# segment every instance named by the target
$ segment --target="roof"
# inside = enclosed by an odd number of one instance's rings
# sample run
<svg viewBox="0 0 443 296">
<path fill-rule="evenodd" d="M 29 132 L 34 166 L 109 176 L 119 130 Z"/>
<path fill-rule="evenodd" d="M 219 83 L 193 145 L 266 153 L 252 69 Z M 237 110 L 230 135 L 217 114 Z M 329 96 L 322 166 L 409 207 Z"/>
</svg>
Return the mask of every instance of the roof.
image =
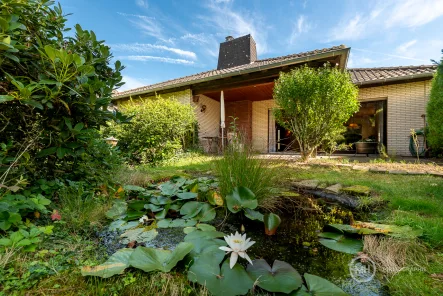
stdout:
<svg viewBox="0 0 443 296">
<path fill-rule="evenodd" d="M 437 69 L 437 65 L 423 65 L 419 66 L 407 66 L 389 67 L 367 68 L 352 68 L 348 69 L 352 80 L 355 84 L 360 85 L 374 84 L 390 82 L 404 80 L 423 78 L 432 78 Z"/>
<path fill-rule="evenodd" d="M 350 50 L 344 45 L 304 52 L 283 56 L 258 60 L 249 64 L 242 65 L 225 69 L 216 70 L 216 69 L 187 76 L 137 88 L 121 92 L 118 92 L 113 95 L 113 99 L 123 98 L 128 96 L 157 91 L 170 88 L 178 87 L 200 82 L 242 74 L 248 73 L 270 68 L 274 68 L 280 66 L 293 63 L 308 61 L 314 59 L 320 58 L 324 55 L 329 55 L 333 56 L 335 52 L 346 50 Z"/>
</svg>

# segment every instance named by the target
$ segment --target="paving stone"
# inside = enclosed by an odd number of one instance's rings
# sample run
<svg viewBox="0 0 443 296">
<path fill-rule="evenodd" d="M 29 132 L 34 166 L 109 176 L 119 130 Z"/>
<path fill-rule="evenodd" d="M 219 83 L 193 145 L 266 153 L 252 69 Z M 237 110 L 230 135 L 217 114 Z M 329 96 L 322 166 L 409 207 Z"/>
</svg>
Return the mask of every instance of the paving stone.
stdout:
<svg viewBox="0 0 443 296">
<path fill-rule="evenodd" d="M 351 195 L 361 196 L 362 195 L 369 195 L 370 193 L 370 188 L 366 186 L 360 185 L 352 185 L 354 186 L 345 187 L 340 190 Z"/>
<path fill-rule="evenodd" d="M 355 165 L 351 168 L 354 170 L 365 171 L 369 171 L 369 167 L 363 166 Z"/>
<path fill-rule="evenodd" d="M 343 187 L 341 184 L 337 183 L 337 184 L 332 185 L 326 188 L 325 189 L 325 190 L 336 193 L 339 193 Z"/>
<path fill-rule="evenodd" d="M 293 184 L 294 186 L 303 188 L 307 188 L 314 189 L 318 187 L 319 183 L 319 181 L 317 180 L 301 180 L 303 181 L 295 182 Z"/>
<path fill-rule="evenodd" d="M 404 175 L 408 174 L 408 172 L 404 170 L 389 170 L 389 174 L 399 174 Z"/>
<path fill-rule="evenodd" d="M 372 167 L 368 170 L 372 172 L 384 173 L 388 172 L 388 170 L 383 168 L 373 167 Z"/>
<path fill-rule="evenodd" d="M 407 174 L 412 175 L 425 175 L 428 173 L 425 171 L 407 171 Z"/>
</svg>

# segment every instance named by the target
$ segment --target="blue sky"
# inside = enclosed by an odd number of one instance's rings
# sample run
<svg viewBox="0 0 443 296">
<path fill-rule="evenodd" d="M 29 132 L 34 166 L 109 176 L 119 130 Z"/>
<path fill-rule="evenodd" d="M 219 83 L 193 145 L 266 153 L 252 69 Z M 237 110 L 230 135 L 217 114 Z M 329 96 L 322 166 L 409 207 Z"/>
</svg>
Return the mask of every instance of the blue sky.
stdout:
<svg viewBox="0 0 443 296">
<path fill-rule="evenodd" d="M 84 29 L 93 30 L 97 36 L 111 46 L 115 58 L 121 60 L 126 67 L 123 73 L 126 84 L 121 90 L 134 88 L 216 68 L 219 44 L 228 35 L 239 37 L 250 33 L 256 39 L 259 58 L 273 57 L 343 44 L 352 47 L 348 67 L 369 67 L 431 64 L 430 59 L 440 59 L 443 46 L 443 0 L 398 0 L 394 1 L 326 0 L 295 0 L 291 1 L 275 0 L 206 0 L 202 1 L 184 0 L 60 0 L 64 12 L 73 14 L 67 18 L 70 27 L 79 22 Z"/>
</svg>

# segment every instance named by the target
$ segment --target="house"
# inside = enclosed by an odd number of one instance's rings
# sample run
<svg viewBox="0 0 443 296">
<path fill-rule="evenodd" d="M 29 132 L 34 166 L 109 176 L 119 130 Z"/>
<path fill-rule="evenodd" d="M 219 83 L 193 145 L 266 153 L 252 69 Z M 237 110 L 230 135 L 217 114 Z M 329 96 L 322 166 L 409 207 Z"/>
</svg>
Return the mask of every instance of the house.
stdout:
<svg viewBox="0 0 443 296">
<path fill-rule="evenodd" d="M 289 132 L 275 122 L 271 110 L 275 105 L 272 97 L 274 82 L 278 77 L 280 72 L 286 72 L 301 65 L 307 65 L 311 67 L 320 67 L 327 62 L 349 72 L 353 82 L 358 86 L 361 109 L 346 124 L 348 130 L 345 136 L 347 142 L 370 139 L 384 145 L 389 153 L 400 155 L 409 155 L 409 145 L 410 129 L 419 129 L 424 127 L 426 106 L 430 91 L 431 81 L 436 70 L 435 65 L 373 68 L 346 68 L 348 58 L 351 49 L 343 45 L 267 59 L 258 59 L 255 42 L 250 34 L 238 38 L 228 37 L 220 45 L 217 69 L 117 93 L 112 98 L 117 105 L 132 97 L 132 99 L 153 97 L 157 94 L 168 98 L 173 97 L 184 103 L 193 105 L 199 122 L 199 137 L 204 146 L 216 142 L 220 134 L 220 97 L 223 90 L 225 110 L 226 128 L 230 125 L 232 118 L 236 118 L 236 124 L 250 142 L 255 150 L 264 153 L 296 149 Z"/>
</svg>

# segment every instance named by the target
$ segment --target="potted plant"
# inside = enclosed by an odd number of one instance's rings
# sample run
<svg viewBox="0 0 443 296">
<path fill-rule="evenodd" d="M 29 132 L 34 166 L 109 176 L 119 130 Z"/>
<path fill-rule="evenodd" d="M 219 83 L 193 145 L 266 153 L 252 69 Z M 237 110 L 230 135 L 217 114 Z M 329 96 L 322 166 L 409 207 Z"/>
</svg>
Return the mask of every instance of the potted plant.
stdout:
<svg viewBox="0 0 443 296">
<path fill-rule="evenodd" d="M 369 138 L 365 138 L 367 139 L 363 139 L 355 143 L 356 153 L 357 154 L 366 154 L 367 156 L 370 154 L 376 154 L 377 152 L 377 147 L 378 143 L 376 140 Z"/>
</svg>

